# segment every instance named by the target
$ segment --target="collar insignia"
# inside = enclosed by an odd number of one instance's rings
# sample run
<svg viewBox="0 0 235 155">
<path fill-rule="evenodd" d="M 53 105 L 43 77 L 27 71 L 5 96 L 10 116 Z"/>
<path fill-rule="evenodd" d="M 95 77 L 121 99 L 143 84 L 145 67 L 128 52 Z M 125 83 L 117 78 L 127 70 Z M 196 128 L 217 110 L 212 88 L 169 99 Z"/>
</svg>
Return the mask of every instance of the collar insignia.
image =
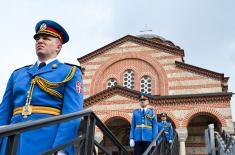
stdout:
<svg viewBox="0 0 235 155">
<path fill-rule="evenodd" d="M 57 68 L 57 64 L 52 64 L 52 68 L 55 69 Z"/>
</svg>

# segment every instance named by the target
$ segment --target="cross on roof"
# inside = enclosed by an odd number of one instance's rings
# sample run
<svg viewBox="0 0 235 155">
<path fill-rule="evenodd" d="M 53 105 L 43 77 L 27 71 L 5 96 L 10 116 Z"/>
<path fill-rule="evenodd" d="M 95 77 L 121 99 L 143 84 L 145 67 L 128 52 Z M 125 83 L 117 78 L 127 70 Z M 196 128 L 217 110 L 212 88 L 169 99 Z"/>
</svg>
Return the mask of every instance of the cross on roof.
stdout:
<svg viewBox="0 0 235 155">
<path fill-rule="evenodd" d="M 144 30 L 140 30 L 140 32 L 151 32 L 152 30 L 150 28 L 149 30 L 147 24 L 145 24 Z"/>
</svg>

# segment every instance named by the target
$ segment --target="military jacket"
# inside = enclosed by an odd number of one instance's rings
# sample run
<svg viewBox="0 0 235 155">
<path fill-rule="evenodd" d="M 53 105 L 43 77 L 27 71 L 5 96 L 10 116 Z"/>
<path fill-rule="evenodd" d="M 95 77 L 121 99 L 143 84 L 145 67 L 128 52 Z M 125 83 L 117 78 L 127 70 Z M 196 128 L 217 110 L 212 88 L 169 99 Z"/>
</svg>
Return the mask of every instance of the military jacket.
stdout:
<svg viewBox="0 0 235 155">
<path fill-rule="evenodd" d="M 171 140 L 173 140 L 173 129 L 171 123 L 166 121 L 160 121 L 162 122 L 158 122 L 158 131 L 161 131 L 163 127 L 164 131 L 164 132 L 167 142 L 169 142 Z M 162 140 L 162 136 L 160 136 L 159 139 L 160 142 Z"/>
<path fill-rule="evenodd" d="M 132 121 L 130 135 L 130 139 L 134 139 L 134 141 L 151 141 L 157 136 L 158 130 L 157 125 L 157 121 L 155 113 L 153 109 L 148 108 L 146 111 L 139 109 L 134 110 L 132 114 Z"/>
<path fill-rule="evenodd" d="M 31 66 L 27 66 L 14 71 L 11 76 L 8 82 L 2 101 L 0 105 L 0 126 L 5 125 L 12 124 L 45 118 L 54 116 L 54 115 L 42 113 L 33 113 L 26 118 L 24 118 L 21 114 L 13 115 L 13 112 L 15 108 L 24 106 L 26 102 L 28 93 L 27 93 L 30 87 L 32 79 L 37 76 L 47 80 L 51 82 L 59 82 L 63 81 L 71 70 L 72 66 L 62 63 L 57 60 L 54 60 L 39 70 L 37 68 L 37 63 Z M 70 140 L 75 137 L 81 120 L 75 120 L 55 125 L 49 126 L 26 132 L 21 134 L 17 151 L 17 155 L 36 155 L 54 147 L 64 143 Z M 64 96 L 63 98 L 59 98 L 48 93 L 43 90 L 35 83 L 34 89 L 32 95 L 31 106 L 39 106 L 56 108 L 61 110 L 61 114 L 66 114 L 79 111 L 83 109 L 82 75 L 80 70 L 76 68 L 74 75 L 71 80 L 62 85 L 57 88 L 52 88 Z M 7 137 L 3 139 L 0 139 L 0 155 L 3 155 L 5 151 Z M 70 147 L 63 150 L 69 154 L 73 154 L 74 148 Z"/>
</svg>

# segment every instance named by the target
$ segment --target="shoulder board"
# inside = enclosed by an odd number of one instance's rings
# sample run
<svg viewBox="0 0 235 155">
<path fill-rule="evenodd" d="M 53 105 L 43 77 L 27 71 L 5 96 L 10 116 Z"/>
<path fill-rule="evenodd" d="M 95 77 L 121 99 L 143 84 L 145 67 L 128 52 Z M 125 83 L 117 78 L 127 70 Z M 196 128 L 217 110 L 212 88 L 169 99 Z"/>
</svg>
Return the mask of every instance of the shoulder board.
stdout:
<svg viewBox="0 0 235 155">
<path fill-rule="evenodd" d="M 141 109 L 136 109 L 132 112 L 136 112 L 140 110 Z"/>
<path fill-rule="evenodd" d="M 147 109 L 152 110 L 150 111 L 154 112 L 154 109 L 151 107 Z"/>
<path fill-rule="evenodd" d="M 81 66 L 75 65 L 76 64 L 67 63 L 63 63 L 70 66 L 75 66 L 81 70 L 82 69 Z"/>
<path fill-rule="evenodd" d="M 170 127 L 171 125 L 168 121 L 167 123 L 166 121 L 165 126 Z"/>
<path fill-rule="evenodd" d="M 15 71 L 19 70 L 23 68 L 32 66 L 32 63 L 31 65 L 27 65 L 14 70 Z"/>
</svg>

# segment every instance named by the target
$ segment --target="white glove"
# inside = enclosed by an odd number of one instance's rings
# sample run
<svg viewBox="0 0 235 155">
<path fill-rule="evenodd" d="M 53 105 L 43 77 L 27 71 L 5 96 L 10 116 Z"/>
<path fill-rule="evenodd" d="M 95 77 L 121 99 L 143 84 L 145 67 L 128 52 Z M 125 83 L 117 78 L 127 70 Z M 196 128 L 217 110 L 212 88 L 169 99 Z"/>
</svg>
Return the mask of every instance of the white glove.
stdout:
<svg viewBox="0 0 235 155">
<path fill-rule="evenodd" d="M 156 142 L 152 145 L 155 146 L 156 146 Z"/>
<path fill-rule="evenodd" d="M 135 143 L 133 139 L 130 139 L 130 147 L 134 147 Z"/>
<path fill-rule="evenodd" d="M 169 140 L 169 143 L 172 143 L 172 140 Z"/>
</svg>

